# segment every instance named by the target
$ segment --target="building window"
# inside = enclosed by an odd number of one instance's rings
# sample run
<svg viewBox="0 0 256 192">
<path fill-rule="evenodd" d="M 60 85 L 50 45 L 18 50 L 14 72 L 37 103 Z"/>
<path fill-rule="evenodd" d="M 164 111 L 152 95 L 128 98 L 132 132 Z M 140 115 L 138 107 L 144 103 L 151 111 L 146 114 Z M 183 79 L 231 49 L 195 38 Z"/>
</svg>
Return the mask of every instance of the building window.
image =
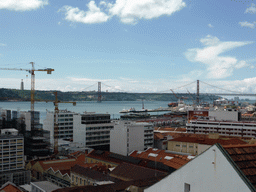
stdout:
<svg viewBox="0 0 256 192">
<path fill-rule="evenodd" d="M 188 147 L 186 145 L 182 145 L 182 147 Z"/>
<path fill-rule="evenodd" d="M 176 145 L 176 147 L 180 147 L 180 145 Z"/>
<path fill-rule="evenodd" d="M 184 183 L 184 192 L 190 192 L 190 184 Z"/>
</svg>

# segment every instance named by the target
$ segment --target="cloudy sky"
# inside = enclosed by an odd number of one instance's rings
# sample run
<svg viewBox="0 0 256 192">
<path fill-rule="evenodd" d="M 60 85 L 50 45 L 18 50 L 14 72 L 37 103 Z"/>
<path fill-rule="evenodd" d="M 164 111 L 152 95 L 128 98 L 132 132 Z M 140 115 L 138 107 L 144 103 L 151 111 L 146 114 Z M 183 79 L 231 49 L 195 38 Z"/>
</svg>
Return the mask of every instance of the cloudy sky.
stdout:
<svg viewBox="0 0 256 192">
<path fill-rule="evenodd" d="M 256 32 L 256 6 L 253 1 L 192 0 L 102 0 L 98 1 L 82 0 L 0 0 L 0 67 L 30 69 L 30 62 L 35 62 L 36 69 L 49 68 L 55 69 L 51 76 L 43 72 L 36 72 L 36 90 L 55 90 L 70 91 L 97 90 L 97 82 L 102 82 L 102 90 L 136 92 L 168 92 L 173 89 L 178 92 L 196 91 L 196 80 L 201 80 L 201 92 L 222 92 L 218 88 L 247 93 L 256 93 Z M 26 71 L 0 70 L 0 76 L 1 88 L 19 88 L 21 79 L 24 79 L 25 89 L 30 89 L 30 76 Z"/>
</svg>

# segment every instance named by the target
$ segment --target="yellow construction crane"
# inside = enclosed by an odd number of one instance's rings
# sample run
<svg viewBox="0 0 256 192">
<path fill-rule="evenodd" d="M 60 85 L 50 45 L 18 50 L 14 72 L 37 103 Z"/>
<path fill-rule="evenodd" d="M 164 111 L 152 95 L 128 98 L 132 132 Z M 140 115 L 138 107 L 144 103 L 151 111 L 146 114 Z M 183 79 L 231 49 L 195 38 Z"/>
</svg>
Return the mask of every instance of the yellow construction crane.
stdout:
<svg viewBox="0 0 256 192">
<path fill-rule="evenodd" d="M 54 92 L 55 98 L 54 104 L 55 108 L 54 115 L 54 154 L 57 155 L 58 153 L 58 133 L 59 129 L 58 124 L 58 115 L 59 111 L 58 106 L 59 103 L 73 103 L 73 106 L 76 106 L 76 102 L 69 102 L 63 101 L 59 101 L 57 97 L 57 92 Z"/>
<path fill-rule="evenodd" d="M 22 71 L 26 71 L 30 73 L 31 75 L 31 131 L 33 135 L 34 133 L 34 106 L 35 98 L 34 100 L 35 90 L 35 71 L 46 71 L 48 75 L 49 74 L 50 74 L 55 70 L 51 68 L 41 69 L 35 69 L 34 66 L 34 62 L 30 62 L 30 63 L 32 66 L 32 68 L 30 69 L 13 68 L 0 68 L 0 70 L 11 70 Z"/>
</svg>

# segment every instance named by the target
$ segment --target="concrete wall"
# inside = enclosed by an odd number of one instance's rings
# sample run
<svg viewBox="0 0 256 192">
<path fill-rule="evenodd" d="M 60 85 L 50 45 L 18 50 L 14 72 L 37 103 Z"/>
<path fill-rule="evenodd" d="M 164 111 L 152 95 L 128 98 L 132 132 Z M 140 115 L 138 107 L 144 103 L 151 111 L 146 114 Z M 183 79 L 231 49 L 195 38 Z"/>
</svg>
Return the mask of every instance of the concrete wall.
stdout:
<svg viewBox="0 0 256 192">
<path fill-rule="evenodd" d="M 126 127 L 125 127 L 123 122 L 119 121 L 117 121 L 116 123 L 115 121 L 114 129 L 110 130 L 110 152 L 116 153 L 119 154 L 126 156 L 127 154 L 127 131 Z"/>
<path fill-rule="evenodd" d="M 170 141 L 172 140 L 168 141 L 168 145 L 167 149 L 170 151 L 174 151 L 178 152 L 189 153 L 192 155 L 196 155 L 200 154 L 198 152 L 198 144 L 196 143 L 181 142 L 177 141 Z"/>
<path fill-rule="evenodd" d="M 81 115 L 79 114 L 74 114 L 73 117 L 73 142 L 75 142 L 83 145 L 84 147 L 86 143 L 86 126 L 85 124 L 81 124 Z"/>
<path fill-rule="evenodd" d="M 128 152 L 128 154 L 134 150 L 136 150 L 143 151 L 144 149 L 144 126 L 142 125 L 134 125 L 136 126 L 131 126 L 127 127 L 129 128 L 129 136 L 128 133 L 126 134 L 128 135 L 127 139 L 129 139 L 130 140 L 126 143 L 129 143 L 129 147 L 127 148 Z"/>
<path fill-rule="evenodd" d="M 123 155 L 127 155 L 134 150 L 144 150 L 144 125 L 142 124 L 137 124 L 133 122 L 127 121 L 116 121 L 114 127 L 115 128 L 110 131 L 110 152 L 117 153 Z"/>
<path fill-rule="evenodd" d="M 238 121 L 238 111 L 209 111 L 209 117 L 213 117 L 216 119 L 214 120 L 220 121 L 224 120 L 231 121 Z"/>
<path fill-rule="evenodd" d="M 198 154 L 200 154 L 207 150 L 207 149 L 211 147 L 211 145 L 199 144 L 198 145 Z"/>
<path fill-rule="evenodd" d="M 190 191 L 203 192 L 211 191 L 225 192 L 229 191 L 236 192 L 249 192 L 250 190 L 231 165 L 226 158 L 217 147 L 218 146 L 214 145 L 205 152 L 198 156 L 193 160 L 189 162 L 184 166 L 174 172 L 170 175 L 165 178 L 152 186 L 144 190 L 146 192 L 183 192 L 185 183 L 190 184 Z"/>
</svg>

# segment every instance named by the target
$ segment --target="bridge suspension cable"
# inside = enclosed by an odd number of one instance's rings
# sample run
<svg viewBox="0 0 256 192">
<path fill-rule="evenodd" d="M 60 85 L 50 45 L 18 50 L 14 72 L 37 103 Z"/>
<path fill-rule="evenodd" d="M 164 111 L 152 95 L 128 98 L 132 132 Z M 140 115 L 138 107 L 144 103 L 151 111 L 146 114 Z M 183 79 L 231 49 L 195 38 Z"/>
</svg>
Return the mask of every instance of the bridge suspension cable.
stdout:
<svg viewBox="0 0 256 192">
<path fill-rule="evenodd" d="M 241 92 L 233 91 L 226 89 L 215 86 L 202 81 L 199 81 L 207 85 L 221 90 L 230 92 L 238 94 L 244 94 Z"/>
<path fill-rule="evenodd" d="M 89 86 L 82 89 L 83 91 L 96 85 L 98 84 L 96 83 L 94 84 Z"/>
<path fill-rule="evenodd" d="M 171 90 L 174 90 L 182 88 L 197 82 L 198 81 L 193 81 L 193 82 L 180 86 L 173 89 Z"/>
<path fill-rule="evenodd" d="M 121 91 L 122 92 L 131 93 L 133 92 L 129 92 L 121 89 L 115 88 L 117 87 L 110 86 L 104 83 L 101 83 L 106 86 L 114 89 L 117 90 Z"/>
</svg>

